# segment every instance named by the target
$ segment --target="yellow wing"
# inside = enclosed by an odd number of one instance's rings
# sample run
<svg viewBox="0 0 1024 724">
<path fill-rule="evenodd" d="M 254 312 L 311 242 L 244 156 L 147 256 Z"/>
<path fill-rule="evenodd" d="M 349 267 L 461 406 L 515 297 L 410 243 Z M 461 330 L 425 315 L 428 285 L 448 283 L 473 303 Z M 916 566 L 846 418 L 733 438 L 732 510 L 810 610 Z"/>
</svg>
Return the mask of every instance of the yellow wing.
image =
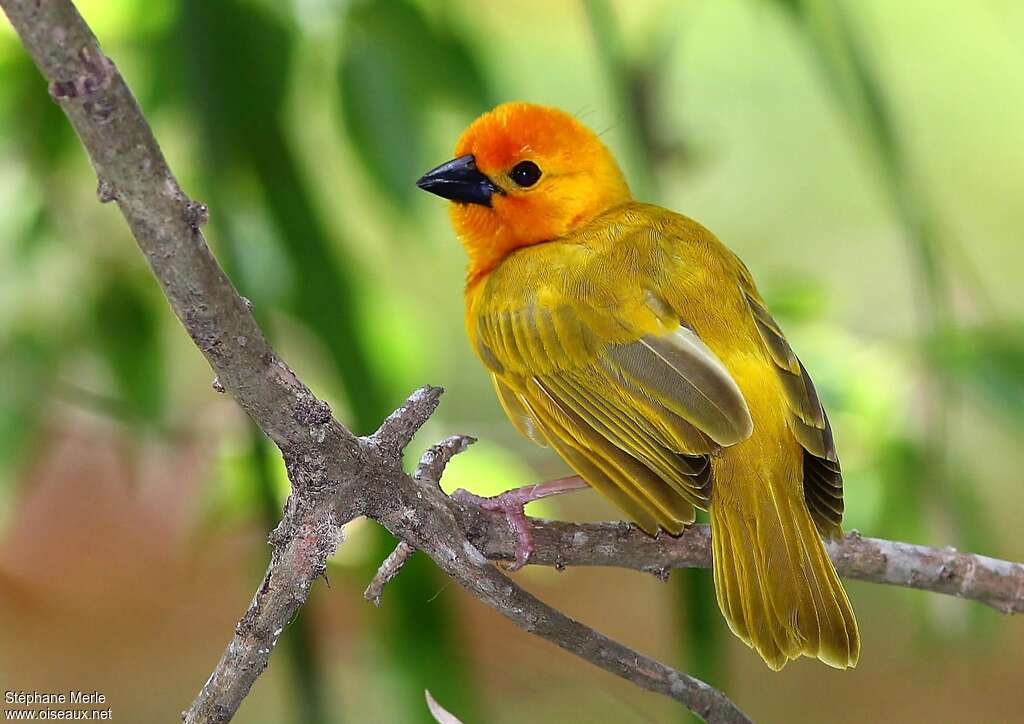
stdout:
<svg viewBox="0 0 1024 724">
<path fill-rule="evenodd" d="M 471 301 L 468 322 L 476 349 L 492 373 L 498 397 L 516 428 L 536 442 L 550 445 L 591 485 L 632 516 L 646 530 L 653 533 L 660 527 L 676 534 L 694 518 L 694 506 L 707 508 L 713 483 L 710 455 L 749 436 L 753 426 L 744 398 L 723 363 L 657 293 L 658 251 L 626 229 L 609 245 L 551 242 L 529 250 L 530 258 L 511 257 L 491 275 Z"/>
<path fill-rule="evenodd" d="M 741 290 L 752 315 L 761 338 L 773 361 L 784 392 L 784 398 L 788 409 L 787 422 L 794 435 L 804 449 L 803 480 L 805 501 L 817 528 L 824 537 L 838 537 L 842 535 L 841 523 L 844 510 L 842 473 L 835 448 L 830 424 L 809 374 L 793 351 L 754 287 L 749 271 L 741 265 Z"/>
</svg>

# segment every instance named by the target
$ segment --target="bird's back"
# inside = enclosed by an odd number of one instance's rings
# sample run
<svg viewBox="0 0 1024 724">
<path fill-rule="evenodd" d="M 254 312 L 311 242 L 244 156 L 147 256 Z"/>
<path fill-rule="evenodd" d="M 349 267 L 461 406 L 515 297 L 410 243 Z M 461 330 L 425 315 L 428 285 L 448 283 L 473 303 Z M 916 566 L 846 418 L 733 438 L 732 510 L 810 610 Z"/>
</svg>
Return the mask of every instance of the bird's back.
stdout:
<svg viewBox="0 0 1024 724">
<path fill-rule="evenodd" d="M 742 278 L 748 274 L 740 261 L 711 232 L 692 219 L 653 205 L 629 202 L 608 211 L 563 238 L 519 249 L 506 257 L 493 271 L 466 288 L 467 329 L 476 343 L 479 320 L 526 314 L 539 310 L 571 309 L 593 324 L 603 337 L 598 343 L 630 342 L 646 333 L 662 333 L 681 322 L 692 328 L 717 355 L 728 354 L 730 348 L 755 349 L 756 327 L 750 319 L 742 294 Z M 570 361 L 556 354 L 531 358 L 521 371 L 537 371 Z"/>
</svg>

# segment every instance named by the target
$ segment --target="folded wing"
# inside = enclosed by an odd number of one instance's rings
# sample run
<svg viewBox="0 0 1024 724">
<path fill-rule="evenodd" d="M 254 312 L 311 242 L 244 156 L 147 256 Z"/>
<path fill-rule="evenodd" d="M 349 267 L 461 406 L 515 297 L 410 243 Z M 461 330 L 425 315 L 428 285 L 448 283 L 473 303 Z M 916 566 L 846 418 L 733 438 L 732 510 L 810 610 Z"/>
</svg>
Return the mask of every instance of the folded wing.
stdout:
<svg viewBox="0 0 1024 724">
<path fill-rule="evenodd" d="M 841 524 L 844 508 L 842 474 L 834 443 L 830 424 L 808 373 L 791 348 L 754 288 L 747 272 L 741 282 L 741 289 L 762 340 L 770 354 L 782 385 L 788 410 L 787 421 L 794 435 L 804 449 L 804 496 L 813 520 L 820 533 L 828 538 L 842 536 Z"/>
<path fill-rule="evenodd" d="M 533 441 L 551 446 L 591 485 L 632 516 L 646 530 L 653 533 L 660 527 L 676 534 L 694 518 L 694 507 L 707 508 L 714 479 L 709 455 L 748 437 L 753 426 L 743 395 L 723 364 L 692 330 L 680 322 L 654 325 L 661 333 L 646 331 L 645 314 L 560 306 L 554 309 L 527 308 L 480 317 L 476 342 L 491 369 L 498 396 L 515 427 Z M 660 307 L 648 313 L 663 314 Z"/>
</svg>

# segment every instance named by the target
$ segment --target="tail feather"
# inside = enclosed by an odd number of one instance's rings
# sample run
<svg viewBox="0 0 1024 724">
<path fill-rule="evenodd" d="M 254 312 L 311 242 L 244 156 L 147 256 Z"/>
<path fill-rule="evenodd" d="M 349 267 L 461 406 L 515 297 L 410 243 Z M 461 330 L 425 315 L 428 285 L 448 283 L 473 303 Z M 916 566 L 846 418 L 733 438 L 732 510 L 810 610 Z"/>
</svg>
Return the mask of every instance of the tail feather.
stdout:
<svg viewBox="0 0 1024 724">
<path fill-rule="evenodd" d="M 751 503 L 753 511 L 715 503 L 711 505 L 712 540 L 715 585 L 720 608 L 732 631 L 760 654 L 770 668 L 779 671 L 788 661 L 803 655 L 815 657 L 836 668 L 854 667 L 859 657 L 860 644 L 857 625 L 852 609 L 820 537 L 802 500 L 791 501 L 764 496 Z"/>
</svg>

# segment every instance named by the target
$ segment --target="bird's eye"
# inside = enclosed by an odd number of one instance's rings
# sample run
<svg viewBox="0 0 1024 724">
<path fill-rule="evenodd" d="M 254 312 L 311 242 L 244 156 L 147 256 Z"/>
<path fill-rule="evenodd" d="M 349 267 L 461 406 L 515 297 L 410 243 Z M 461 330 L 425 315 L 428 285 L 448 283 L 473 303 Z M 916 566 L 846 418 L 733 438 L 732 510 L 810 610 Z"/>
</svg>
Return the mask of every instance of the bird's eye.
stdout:
<svg viewBox="0 0 1024 724">
<path fill-rule="evenodd" d="M 541 170 L 534 162 L 527 160 L 519 163 L 514 166 L 509 174 L 511 179 L 519 186 L 524 188 L 533 186 L 541 177 Z"/>
</svg>

